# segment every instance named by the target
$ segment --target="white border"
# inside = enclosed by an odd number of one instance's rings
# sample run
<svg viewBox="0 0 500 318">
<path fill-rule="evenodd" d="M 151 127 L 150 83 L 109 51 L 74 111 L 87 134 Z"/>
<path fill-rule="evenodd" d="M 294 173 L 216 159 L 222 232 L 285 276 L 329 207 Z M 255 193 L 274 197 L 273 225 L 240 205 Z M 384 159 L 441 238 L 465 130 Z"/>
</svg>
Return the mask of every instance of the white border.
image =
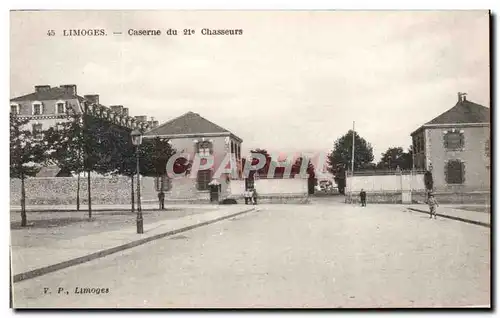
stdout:
<svg viewBox="0 0 500 318">
<path fill-rule="evenodd" d="M 373 1 L 357 1 L 353 0 L 333 1 L 306 0 L 302 1 L 284 0 L 271 2 L 263 0 L 232 1 L 228 0 L 222 0 L 206 2 L 200 0 L 166 1 L 143 0 L 138 2 L 91 0 L 75 2 L 59 1 L 45 1 L 41 3 L 37 1 L 20 1 L 6 0 L 1 3 L 6 7 L 2 11 L 2 17 L 3 27 L 1 32 L 2 42 L 7 45 L 7 50 L 2 50 L 2 60 L 5 70 L 9 69 L 9 9 L 74 9 L 177 9 L 256 9 L 260 10 L 269 9 L 303 9 L 345 9 L 352 10 L 369 9 L 382 10 L 386 9 L 409 10 L 413 9 L 422 10 L 451 9 L 493 9 L 494 13 L 498 14 L 500 1 L 485 0 L 465 1 L 441 1 L 431 0 L 409 1 L 389 1 L 385 0 Z M 3 261 L 0 269 L 2 280 L 0 284 L 4 301 L 8 301 L 9 294 L 7 277 L 8 263 Z M 8 212 L 3 214 L 7 221 L 2 223 L 5 227 L 3 241 L 0 245 L 3 249 L 1 255 L 7 255 L 10 229 Z M 3 72 L 5 78 L 1 88 L 3 100 L 10 99 L 9 92 L 9 72 Z M 9 178 L 5 169 L 1 169 L 6 175 L 1 177 L 2 183 L 0 193 L 5 196 L 9 196 Z M 13 315 L 13 311 L 8 309 L 4 302 L 2 317 Z M 8 139 L 7 134 L 2 134 L 2 149 L 7 149 Z M 2 122 L 7 123 L 7 112 L 3 111 Z M 8 159 L 6 155 L 0 157 L 5 163 L 1 165 L 6 167 Z M 107 315 L 102 313 L 93 313 L 92 317 L 101 317 Z M 24 317 L 34 317 L 37 313 L 25 313 Z M 495 32 L 495 42 L 498 42 L 498 32 Z M 498 80 L 493 88 L 498 92 Z M 3 212 L 10 210 L 7 205 Z M 9 200 L 2 200 L 6 205 Z M 47 311 L 46 315 L 54 314 Z M 498 25 L 498 15 L 496 19 Z M 256 316 L 261 314 L 256 312 Z M 66 313 L 70 315 L 71 311 Z"/>
</svg>

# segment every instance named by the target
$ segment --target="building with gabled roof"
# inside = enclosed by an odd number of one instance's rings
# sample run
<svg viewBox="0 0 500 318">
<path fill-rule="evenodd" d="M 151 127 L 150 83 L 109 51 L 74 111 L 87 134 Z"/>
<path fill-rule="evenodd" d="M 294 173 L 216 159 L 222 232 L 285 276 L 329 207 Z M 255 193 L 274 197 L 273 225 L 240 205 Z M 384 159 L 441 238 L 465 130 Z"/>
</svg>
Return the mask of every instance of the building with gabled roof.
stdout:
<svg viewBox="0 0 500 318">
<path fill-rule="evenodd" d="M 223 174 L 219 177 L 215 178 L 215 174 L 229 154 L 232 159 L 238 172 L 242 171 L 241 162 L 241 145 L 243 140 L 228 130 L 212 122 L 196 113 L 190 111 L 182 115 L 166 122 L 159 126 L 145 133 L 143 138 L 160 138 L 169 139 L 172 146 L 176 151 L 188 155 L 191 165 L 196 154 L 201 157 L 211 155 L 214 159 L 213 168 L 196 171 L 196 175 L 190 175 L 185 178 L 172 179 L 168 178 L 162 182 L 157 182 L 158 187 L 157 191 L 161 190 L 159 185 L 163 184 L 166 199 L 207 200 L 211 199 L 218 201 L 220 197 L 227 195 L 230 181 L 232 177 L 230 174 Z M 214 188 L 209 185 L 217 184 L 219 187 L 217 195 L 218 199 L 213 198 L 214 193 L 210 193 Z"/>
<path fill-rule="evenodd" d="M 489 191 L 490 187 L 490 109 L 468 100 L 465 93 L 458 93 L 458 101 L 453 107 L 421 126 L 411 134 L 414 152 L 414 167 L 418 169 L 424 169 L 432 172 L 435 192 L 456 192 Z"/>
</svg>

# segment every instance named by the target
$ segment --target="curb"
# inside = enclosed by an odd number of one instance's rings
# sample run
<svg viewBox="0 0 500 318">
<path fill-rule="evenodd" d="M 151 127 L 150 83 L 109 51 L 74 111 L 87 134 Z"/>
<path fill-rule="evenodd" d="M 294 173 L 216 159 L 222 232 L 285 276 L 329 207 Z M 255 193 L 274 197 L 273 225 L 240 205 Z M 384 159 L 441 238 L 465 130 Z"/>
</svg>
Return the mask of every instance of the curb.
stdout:
<svg viewBox="0 0 500 318">
<path fill-rule="evenodd" d="M 82 209 L 78 210 L 74 209 L 34 209 L 30 210 L 26 210 L 26 213 L 44 213 L 63 212 L 88 213 L 88 209 Z M 136 213 L 137 211 L 132 212 L 130 208 L 106 208 L 102 209 L 98 209 L 92 210 L 92 213 L 107 212 L 125 212 Z M 167 211 L 178 210 L 182 208 L 175 209 L 171 208 L 166 208 L 163 210 L 156 208 L 141 208 L 142 211 Z M 21 209 L 11 209 L 11 213 L 21 213 Z"/>
<path fill-rule="evenodd" d="M 441 217 L 459 221 L 472 224 L 481 226 L 489 228 L 491 228 L 491 225 L 488 223 L 466 219 L 454 216 L 446 215 L 437 213 L 436 215 Z M 414 208 L 406 208 L 409 210 L 421 213 L 429 214 L 429 211 L 426 211 Z"/>
<path fill-rule="evenodd" d="M 55 264 L 43 267 L 26 272 L 14 275 L 13 280 L 14 283 L 40 276 L 63 269 L 90 261 L 95 259 L 104 257 L 126 249 L 132 248 L 149 242 L 155 240 L 187 231 L 206 225 L 212 224 L 222 220 L 250 212 L 255 211 L 255 207 L 211 220 L 206 221 L 189 226 L 144 238 L 111 248 L 99 251 L 94 253 Z"/>
</svg>

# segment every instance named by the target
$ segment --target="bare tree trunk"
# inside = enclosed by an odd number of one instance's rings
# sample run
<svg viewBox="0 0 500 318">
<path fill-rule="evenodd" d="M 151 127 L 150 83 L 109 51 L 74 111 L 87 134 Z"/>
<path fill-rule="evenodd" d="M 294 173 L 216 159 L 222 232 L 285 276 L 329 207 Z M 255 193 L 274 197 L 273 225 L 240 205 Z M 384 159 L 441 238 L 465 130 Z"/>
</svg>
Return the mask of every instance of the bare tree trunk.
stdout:
<svg viewBox="0 0 500 318">
<path fill-rule="evenodd" d="M 135 210 L 134 209 L 135 202 L 134 195 L 134 176 L 132 175 L 130 176 L 131 180 L 131 211 L 133 214 Z"/>
<path fill-rule="evenodd" d="M 77 189 L 76 204 L 76 208 L 78 212 L 80 209 L 80 173 L 78 173 L 77 180 Z"/>
<path fill-rule="evenodd" d="M 25 195 L 25 177 L 23 173 L 21 175 L 21 219 L 22 217 L 21 226 L 23 227 L 27 226 L 26 206 L 25 205 L 26 196 Z"/>
<path fill-rule="evenodd" d="M 92 216 L 91 199 L 91 185 L 90 170 L 87 171 L 87 175 L 88 199 L 88 212 L 89 220 L 91 220 Z"/>
</svg>

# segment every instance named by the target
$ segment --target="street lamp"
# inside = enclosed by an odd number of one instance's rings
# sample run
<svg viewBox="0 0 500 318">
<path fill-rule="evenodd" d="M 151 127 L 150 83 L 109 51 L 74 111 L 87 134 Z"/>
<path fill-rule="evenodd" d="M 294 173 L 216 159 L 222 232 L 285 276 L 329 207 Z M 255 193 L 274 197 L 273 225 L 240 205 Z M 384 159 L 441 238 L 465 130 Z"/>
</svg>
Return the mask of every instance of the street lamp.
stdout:
<svg viewBox="0 0 500 318">
<path fill-rule="evenodd" d="M 137 233 L 139 234 L 143 234 L 143 219 L 141 207 L 140 181 L 139 158 L 139 148 L 142 142 L 142 137 L 141 133 L 137 130 L 135 130 L 131 133 L 131 137 L 133 145 L 136 146 L 136 161 L 137 169 L 136 167 L 137 175 L 137 222 L 136 220 L 137 228 Z"/>
</svg>

